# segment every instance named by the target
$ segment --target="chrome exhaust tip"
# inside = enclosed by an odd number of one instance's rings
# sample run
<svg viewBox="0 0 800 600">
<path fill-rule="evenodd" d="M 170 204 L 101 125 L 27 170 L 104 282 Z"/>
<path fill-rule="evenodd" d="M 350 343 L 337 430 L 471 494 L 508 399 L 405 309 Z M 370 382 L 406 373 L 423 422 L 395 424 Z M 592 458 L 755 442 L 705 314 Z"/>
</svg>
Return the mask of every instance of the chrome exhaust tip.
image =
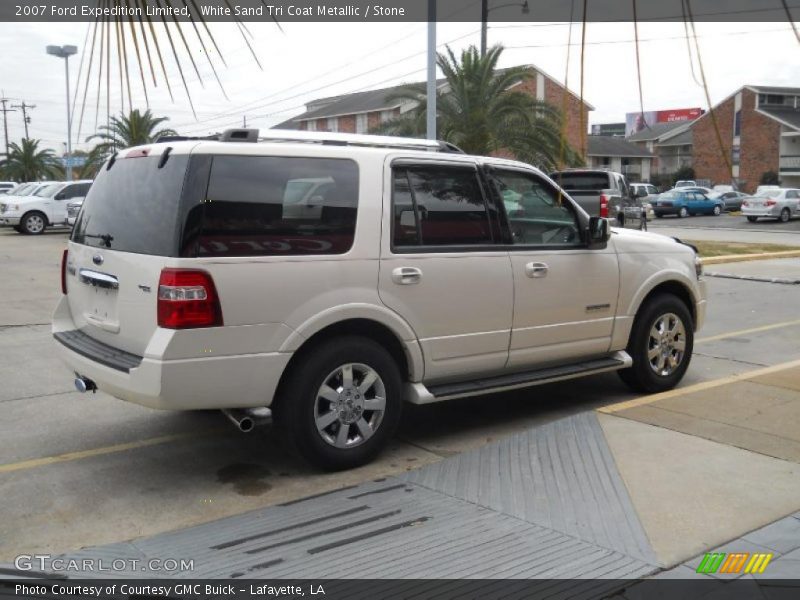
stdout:
<svg viewBox="0 0 800 600">
<path fill-rule="evenodd" d="M 266 424 L 272 422 L 272 415 L 270 409 L 266 408 L 236 409 L 222 409 L 221 411 L 242 433 L 249 433 L 258 425 Z"/>
<path fill-rule="evenodd" d="M 76 390 L 81 393 L 85 393 L 88 391 L 95 392 L 97 388 L 96 384 L 91 380 L 81 376 L 75 377 L 74 383 Z"/>
</svg>

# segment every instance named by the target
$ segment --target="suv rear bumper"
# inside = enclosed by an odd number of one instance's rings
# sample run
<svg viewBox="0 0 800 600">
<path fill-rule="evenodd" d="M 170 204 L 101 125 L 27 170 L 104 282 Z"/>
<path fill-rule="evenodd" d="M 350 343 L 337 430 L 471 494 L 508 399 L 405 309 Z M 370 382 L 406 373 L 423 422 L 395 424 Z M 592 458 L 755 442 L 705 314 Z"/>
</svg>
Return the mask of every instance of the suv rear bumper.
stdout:
<svg viewBox="0 0 800 600">
<path fill-rule="evenodd" d="M 53 332 L 62 358 L 71 370 L 78 375 L 92 380 L 100 390 L 121 399 L 152 408 L 170 410 L 186 410 L 261 407 L 270 405 L 282 374 L 292 355 L 288 353 L 269 353 L 184 359 L 164 360 L 148 356 L 140 357 L 97 342 L 84 333 L 76 330 L 70 314 L 66 297 L 62 297 L 54 315 Z"/>
</svg>

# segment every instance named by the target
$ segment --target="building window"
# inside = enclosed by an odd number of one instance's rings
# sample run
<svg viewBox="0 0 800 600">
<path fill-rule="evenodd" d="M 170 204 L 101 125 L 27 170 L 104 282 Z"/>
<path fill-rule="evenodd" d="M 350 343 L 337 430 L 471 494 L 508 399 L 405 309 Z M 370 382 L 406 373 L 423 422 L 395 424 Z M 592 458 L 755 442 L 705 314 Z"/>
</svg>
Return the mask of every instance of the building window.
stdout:
<svg viewBox="0 0 800 600">
<path fill-rule="evenodd" d="M 307 127 L 307 131 L 316 131 L 317 129 L 315 120 L 310 120 L 306 122 Z"/>
<path fill-rule="evenodd" d="M 384 110 L 380 112 L 380 120 L 382 123 L 387 121 L 393 118 L 393 111 L 391 110 Z"/>
<path fill-rule="evenodd" d="M 737 110 L 734 117 L 734 137 L 739 137 L 741 134 L 741 123 L 742 115 L 741 110 Z"/>
<path fill-rule="evenodd" d="M 368 117 L 367 113 L 356 114 L 355 132 L 359 134 L 363 133 L 367 133 L 368 129 Z"/>
<path fill-rule="evenodd" d="M 338 118 L 334 117 L 327 119 L 327 127 L 328 131 L 333 132 L 337 132 L 338 130 Z"/>
<path fill-rule="evenodd" d="M 759 105 L 777 105 L 779 106 L 784 104 L 784 96 L 777 94 L 759 94 Z"/>
</svg>

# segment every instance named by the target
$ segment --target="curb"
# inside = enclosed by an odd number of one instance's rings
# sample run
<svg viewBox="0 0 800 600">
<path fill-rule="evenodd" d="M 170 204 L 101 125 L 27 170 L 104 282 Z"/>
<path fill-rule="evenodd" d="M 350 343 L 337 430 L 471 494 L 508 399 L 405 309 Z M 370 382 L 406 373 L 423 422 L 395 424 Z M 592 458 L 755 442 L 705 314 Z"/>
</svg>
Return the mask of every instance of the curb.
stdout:
<svg viewBox="0 0 800 600">
<path fill-rule="evenodd" d="M 774 259 L 781 258 L 791 258 L 800 257 L 800 250 L 793 250 L 789 251 L 785 251 L 765 253 L 717 256 L 713 257 L 702 258 L 703 265 L 719 264 L 724 263 Z"/>
</svg>

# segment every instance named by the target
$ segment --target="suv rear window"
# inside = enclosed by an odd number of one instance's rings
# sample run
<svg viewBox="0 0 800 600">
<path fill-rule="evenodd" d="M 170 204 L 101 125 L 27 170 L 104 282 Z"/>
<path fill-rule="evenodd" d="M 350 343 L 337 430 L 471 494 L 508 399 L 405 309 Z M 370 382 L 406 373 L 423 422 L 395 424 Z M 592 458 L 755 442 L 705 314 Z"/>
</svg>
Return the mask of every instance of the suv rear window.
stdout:
<svg viewBox="0 0 800 600">
<path fill-rule="evenodd" d="M 158 168 L 160 156 L 117 159 L 110 168 L 101 168 L 87 195 L 79 218 L 73 230 L 72 241 L 81 244 L 127 252 L 174 257 L 176 223 L 189 156 L 183 155 L 170 156 L 162 168 Z"/>
<path fill-rule="evenodd" d="M 599 191 L 610 188 L 609 176 L 605 173 L 591 173 L 571 172 L 569 173 L 554 173 L 551 177 L 559 186 L 566 190 L 577 191 Z"/>
<path fill-rule="evenodd" d="M 214 156 L 205 202 L 192 208 L 187 217 L 181 249 L 181 256 L 233 256 L 341 254 L 350 250 L 354 238 L 358 201 L 358 167 L 354 161 L 341 159 L 248 156 Z"/>
</svg>

